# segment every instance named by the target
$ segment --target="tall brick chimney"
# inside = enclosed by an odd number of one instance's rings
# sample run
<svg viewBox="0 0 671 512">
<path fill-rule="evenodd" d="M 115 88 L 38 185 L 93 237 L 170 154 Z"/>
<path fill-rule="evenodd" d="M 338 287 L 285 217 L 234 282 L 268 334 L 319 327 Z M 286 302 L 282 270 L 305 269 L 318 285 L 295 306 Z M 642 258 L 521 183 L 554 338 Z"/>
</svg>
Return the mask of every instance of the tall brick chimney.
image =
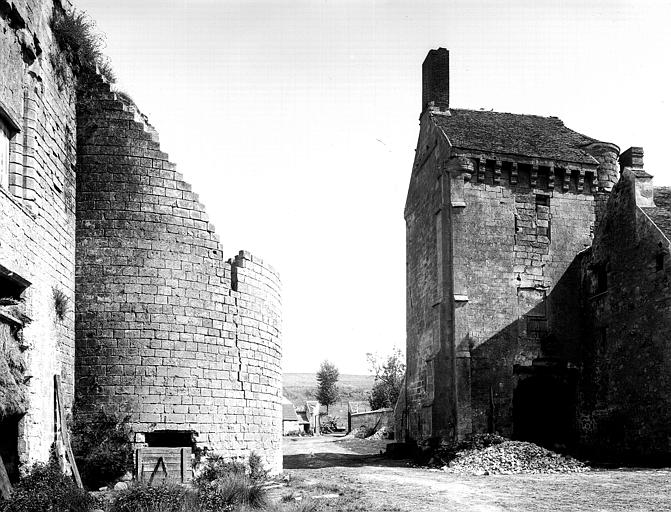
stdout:
<svg viewBox="0 0 671 512">
<path fill-rule="evenodd" d="M 654 195 L 653 176 L 645 171 L 643 162 L 644 152 L 642 147 L 630 147 L 619 156 L 621 174 L 628 170 L 633 174 L 635 181 L 636 204 L 640 207 L 654 207 Z"/>
<path fill-rule="evenodd" d="M 433 49 L 429 51 L 422 65 L 422 112 L 428 108 L 443 111 L 449 109 L 449 51 L 442 47 L 437 49 Z"/>
</svg>

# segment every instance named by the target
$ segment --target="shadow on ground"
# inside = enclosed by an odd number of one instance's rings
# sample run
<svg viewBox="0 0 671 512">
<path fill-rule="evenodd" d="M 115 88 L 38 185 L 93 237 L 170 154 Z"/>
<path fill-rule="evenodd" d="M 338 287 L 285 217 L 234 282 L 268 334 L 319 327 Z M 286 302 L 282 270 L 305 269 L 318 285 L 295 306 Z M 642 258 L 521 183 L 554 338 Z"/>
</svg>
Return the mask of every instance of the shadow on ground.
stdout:
<svg viewBox="0 0 671 512">
<path fill-rule="evenodd" d="M 333 467 L 361 467 L 366 466 L 389 467 L 407 467 L 410 465 L 409 461 L 390 459 L 381 455 L 365 455 L 353 454 L 331 453 L 322 453 L 285 455 L 283 459 L 284 465 L 284 469 L 319 469 Z"/>
</svg>

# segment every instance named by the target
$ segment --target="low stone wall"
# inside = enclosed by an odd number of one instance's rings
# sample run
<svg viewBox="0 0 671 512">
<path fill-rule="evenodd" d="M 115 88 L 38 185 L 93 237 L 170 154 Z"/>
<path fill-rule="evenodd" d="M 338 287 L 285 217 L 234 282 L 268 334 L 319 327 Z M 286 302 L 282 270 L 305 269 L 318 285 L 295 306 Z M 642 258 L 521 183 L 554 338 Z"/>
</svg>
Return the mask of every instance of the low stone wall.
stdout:
<svg viewBox="0 0 671 512">
<path fill-rule="evenodd" d="M 354 430 L 362 426 L 377 430 L 383 427 L 393 427 L 394 421 L 394 411 L 390 408 L 385 408 L 367 412 L 350 414 L 350 431 Z"/>
</svg>

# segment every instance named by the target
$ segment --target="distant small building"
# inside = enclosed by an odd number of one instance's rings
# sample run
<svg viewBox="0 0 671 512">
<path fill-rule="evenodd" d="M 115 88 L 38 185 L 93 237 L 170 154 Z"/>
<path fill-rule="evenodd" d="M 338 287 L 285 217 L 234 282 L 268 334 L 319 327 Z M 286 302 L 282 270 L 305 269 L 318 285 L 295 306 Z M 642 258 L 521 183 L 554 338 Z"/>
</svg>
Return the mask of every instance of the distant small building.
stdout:
<svg viewBox="0 0 671 512">
<path fill-rule="evenodd" d="M 299 423 L 299 418 L 297 414 L 294 406 L 292 402 L 285 397 L 283 397 L 282 404 L 282 418 L 283 434 L 286 435 L 293 432 L 297 432 L 300 430 Z"/>
</svg>

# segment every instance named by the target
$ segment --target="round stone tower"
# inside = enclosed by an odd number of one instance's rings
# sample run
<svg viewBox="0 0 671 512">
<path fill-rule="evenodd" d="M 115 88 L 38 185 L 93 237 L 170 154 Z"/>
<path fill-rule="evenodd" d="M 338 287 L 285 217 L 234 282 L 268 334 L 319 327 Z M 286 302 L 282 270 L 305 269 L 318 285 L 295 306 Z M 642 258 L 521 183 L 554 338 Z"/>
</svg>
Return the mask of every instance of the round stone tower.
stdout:
<svg viewBox="0 0 671 512">
<path fill-rule="evenodd" d="M 273 471 L 281 471 L 281 410 L 280 283 L 277 273 L 261 260 L 244 251 L 229 260 L 224 259 L 220 243 L 197 196 L 161 150 L 154 130 L 131 102 L 110 91 L 109 85 L 96 81 L 85 87 L 78 97 L 78 129 L 76 287 L 76 398 L 84 413 L 102 408 L 109 413 L 130 415 L 136 442 L 157 446 L 202 446 L 232 458 L 247 458 L 251 452 L 259 453 Z"/>
</svg>

